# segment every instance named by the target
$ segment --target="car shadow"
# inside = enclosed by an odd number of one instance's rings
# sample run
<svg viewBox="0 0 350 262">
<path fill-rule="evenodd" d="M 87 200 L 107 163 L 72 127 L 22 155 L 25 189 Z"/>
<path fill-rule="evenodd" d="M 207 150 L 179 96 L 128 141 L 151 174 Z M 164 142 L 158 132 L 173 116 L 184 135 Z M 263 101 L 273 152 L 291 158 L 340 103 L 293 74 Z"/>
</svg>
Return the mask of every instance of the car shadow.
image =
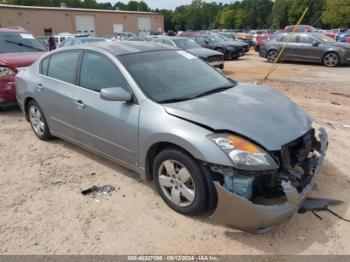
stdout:
<svg viewBox="0 0 350 262">
<path fill-rule="evenodd" d="M 1 106 L 0 109 L 0 117 L 1 115 L 14 116 L 22 113 L 18 105 L 12 105 L 10 106 Z"/>
<path fill-rule="evenodd" d="M 280 61 L 279 64 L 287 64 L 296 65 L 313 66 L 318 66 L 322 67 L 327 68 L 327 67 L 320 63 L 307 62 L 295 61 Z M 333 68 L 349 68 L 350 66 L 350 64 L 343 64 Z M 264 63 L 272 65 L 272 63 L 270 63 L 265 59 Z M 331 69 L 334 69 L 330 67 L 328 67 Z M 264 59 L 263 57 L 262 59 Z"/>
</svg>

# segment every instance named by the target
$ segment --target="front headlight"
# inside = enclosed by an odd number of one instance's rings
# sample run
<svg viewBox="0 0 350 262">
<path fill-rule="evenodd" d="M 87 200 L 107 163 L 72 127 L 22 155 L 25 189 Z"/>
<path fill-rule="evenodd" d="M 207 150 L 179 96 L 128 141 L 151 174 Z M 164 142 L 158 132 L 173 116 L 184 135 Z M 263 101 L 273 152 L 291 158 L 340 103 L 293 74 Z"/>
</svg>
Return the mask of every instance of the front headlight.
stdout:
<svg viewBox="0 0 350 262">
<path fill-rule="evenodd" d="M 238 169 L 254 171 L 265 170 L 270 170 L 277 169 L 278 165 L 268 153 L 258 146 L 240 137 L 232 135 L 226 134 L 212 134 L 207 137 L 212 141 L 224 151 L 229 157 L 233 163 L 234 167 Z"/>
<path fill-rule="evenodd" d="M 5 66 L 0 65 L 0 79 L 12 76 L 16 75 L 15 74 L 15 72 L 9 68 Z"/>
</svg>

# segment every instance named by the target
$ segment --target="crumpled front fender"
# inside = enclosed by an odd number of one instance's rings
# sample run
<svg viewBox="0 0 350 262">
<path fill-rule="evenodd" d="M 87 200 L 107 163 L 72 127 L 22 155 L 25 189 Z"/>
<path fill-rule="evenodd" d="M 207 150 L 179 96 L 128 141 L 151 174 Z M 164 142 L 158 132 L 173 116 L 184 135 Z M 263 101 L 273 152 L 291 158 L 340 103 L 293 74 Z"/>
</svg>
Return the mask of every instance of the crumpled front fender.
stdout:
<svg viewBox="0 0 350 262">
<path fill-rule="evenodd" d="M 300 194 L 298 192 L 289 182 L 283 181 L 281 184 L 286 197 L 286 202 L 272 205 L 266 205 L 256 204 L 227 190 L 217 182 L 215 182 L 218 198 L 218 204 L 216 209 L 211 218 L 216 222 L 234 227 L 240 230 L 250 232 L 265 232 L 281 224 L 295 214 L 305 199 L 308 193 L 315 189 L 316 185 L 313 178 Z M 317 161 L 317 165 L 315 169 L 315 175 L 318 173 L 323 162 L 328 143 L 328 137 L 326 131 L 322 128 L 320 131 L 320 148 L 319 150 L 320 156 Z"/>
</svg>

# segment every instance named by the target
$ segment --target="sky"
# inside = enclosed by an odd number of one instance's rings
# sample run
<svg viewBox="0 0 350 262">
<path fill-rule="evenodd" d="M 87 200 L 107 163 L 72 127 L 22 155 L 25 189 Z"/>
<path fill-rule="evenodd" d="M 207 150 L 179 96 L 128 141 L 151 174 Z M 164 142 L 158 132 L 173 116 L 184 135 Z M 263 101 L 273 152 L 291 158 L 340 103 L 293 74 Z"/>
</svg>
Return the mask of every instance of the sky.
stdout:
<svg viewBox="0 0 350 262">
<path fill-rule="evenodd" d="M 191 3 L 193 1 L 191 0 L 142 0 L 147 3 L 149 7 L 153 9 L 157 8 L 162 9 L 174 9 L 178 6 Z M 235 1 L 233 0 L 205 0 L 208 2 L 215 2 L 230 3 Z M 120 1 L 121 2 L 127 3 L 130 1 L 128 0 L 112 0 L 113 3 Z M 101 2 L 103 2 L 103 0 L 98 1 Z"/>
</svg>

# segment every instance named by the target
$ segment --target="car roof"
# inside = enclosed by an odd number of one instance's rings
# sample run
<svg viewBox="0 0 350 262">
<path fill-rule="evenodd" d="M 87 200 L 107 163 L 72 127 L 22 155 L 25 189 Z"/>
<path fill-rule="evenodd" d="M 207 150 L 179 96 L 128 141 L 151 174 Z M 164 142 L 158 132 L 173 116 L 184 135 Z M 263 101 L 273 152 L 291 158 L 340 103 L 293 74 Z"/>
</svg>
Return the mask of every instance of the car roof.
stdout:
<svg viewBox="0 0 350 262">
<path fill-rule="evenodd" d="M 18 27 L 12 27 L 14 28 L 8 27 L 10 28 L 0 28 L 0 33 L 28 33 L 27 31 L 22 28 Z"/>
<path fill-rule="evenodd" d="M 176 40 L 181 40 L 182 39 L 187 40 L 190 38 L 188 37 L 175 36 L 169 37 L 171 36 L 166 36 L 162 38 L 159 39 L 163 39 Z"/>
<path fill-rule="evenodd" d="M 91 46 L 89 47 L 94 47 L 102 49 L 111 53 L 116 56 L 129 54 L 136 53 L 148 52 L 157 51 L 173 50 L 178 48 L 169 46 L 154 44 L 155 43 L 136 41 L 122 41 L 120 42 L 100 42 L 90 43 L 86 45 L 86 47 Z"/>
</svg>

